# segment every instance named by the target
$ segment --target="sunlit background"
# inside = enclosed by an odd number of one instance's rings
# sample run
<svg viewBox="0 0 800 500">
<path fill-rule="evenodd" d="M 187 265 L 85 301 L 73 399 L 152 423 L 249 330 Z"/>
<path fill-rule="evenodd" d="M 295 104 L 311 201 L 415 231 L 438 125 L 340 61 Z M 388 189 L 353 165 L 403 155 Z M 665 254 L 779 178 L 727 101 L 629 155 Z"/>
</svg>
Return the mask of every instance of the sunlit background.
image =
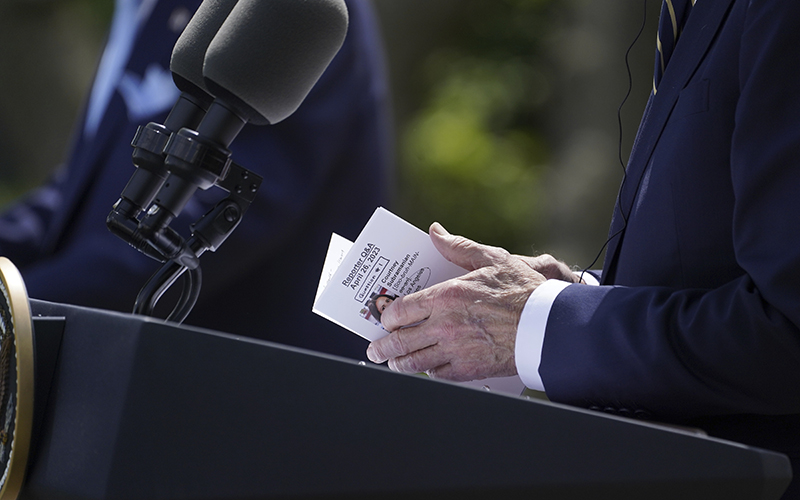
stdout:
<svg viewBox="0 0 800 500">
<path fill-rule="evenodd" d="M 634 88 L 622 111 L 622 160 L 626 160 L 650 88 L 658 0 L 375 0 L 385 38 L 393 93 L 396 137 L 397 173 L 394 198 L 388 208 L 424 229 L 435 219 L 454 232 L 522 254 L 549 252 L 578 267 L 589 266 L 603 246 L 616 192 L 623 172 L 619 157 L 620 134 L 616 112 L 629 87 L 624 57 L 648 13 L 643 35 L 630 52 Z M 44 180 L 67 153 L 71 129 L 92 77 L 113 11 L 113 0 L 0 0 L 0 203 L 5 203 Z"/>
</svg>

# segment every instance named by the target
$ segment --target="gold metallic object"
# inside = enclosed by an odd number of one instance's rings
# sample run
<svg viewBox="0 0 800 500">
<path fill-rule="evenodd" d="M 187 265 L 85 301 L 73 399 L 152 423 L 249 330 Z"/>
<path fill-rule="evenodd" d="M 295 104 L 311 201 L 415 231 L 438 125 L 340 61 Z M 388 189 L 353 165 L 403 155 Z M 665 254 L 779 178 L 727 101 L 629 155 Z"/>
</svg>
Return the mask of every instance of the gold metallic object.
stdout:
<svg viewBox="0 0 800 500">
<path fill-rule="evenodd" d="M 0 500 L 16 500 L 23 484 L 30 448 L 34 406 L 34 383 L 33 328 L 29 302 L 25 286 L 19 271 L 6 257 L 0 257 L 0 437 Z"/>
</svg>

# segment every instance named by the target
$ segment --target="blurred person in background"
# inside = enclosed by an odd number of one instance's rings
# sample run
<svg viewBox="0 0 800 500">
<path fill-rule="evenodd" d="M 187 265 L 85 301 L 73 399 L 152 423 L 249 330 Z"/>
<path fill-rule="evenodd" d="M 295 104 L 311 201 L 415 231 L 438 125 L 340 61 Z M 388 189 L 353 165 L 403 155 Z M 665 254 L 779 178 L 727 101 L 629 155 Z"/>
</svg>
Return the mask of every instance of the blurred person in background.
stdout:
<svg viewBox="0 0 800 500">
<path fill-rule="evenodd" d="M 231 146 L 232 160 L 264 178 L 260 191 L 238 227 L 218 251 L 202 256 L 203 288 L 198 301 L 186 324 L 362 359 L 366 342 L 313 314 L 311 308 L 330 235 L 334 231 L 353 240 L 376 207 L 387 202 L 392 157 L 388 92 L 381 41 L 370 0 L 347 0 L 349 27 L 345 43 L 299 109 L 287 119 L 273 126 L 246 126 Z M 0 253 L 19 266 L 31 298 L 130 312 L 138 292 L 160 264 L 140 254 L 107 230 L 104 220 L 133 172 L 130 143 L 138 126 L 151 122 L 162 123 L 179 94 L 168 67 L 173 46 L 201 0 L 117 0 L 110 33 L 87 102 L 77 123 L 69 156 L 46 184 L 28 193 L 0 214 Z M 198 192 L 171 226 L 186 236 L 187 228 L 225 196 L 219 189 Z"/>
</svg>

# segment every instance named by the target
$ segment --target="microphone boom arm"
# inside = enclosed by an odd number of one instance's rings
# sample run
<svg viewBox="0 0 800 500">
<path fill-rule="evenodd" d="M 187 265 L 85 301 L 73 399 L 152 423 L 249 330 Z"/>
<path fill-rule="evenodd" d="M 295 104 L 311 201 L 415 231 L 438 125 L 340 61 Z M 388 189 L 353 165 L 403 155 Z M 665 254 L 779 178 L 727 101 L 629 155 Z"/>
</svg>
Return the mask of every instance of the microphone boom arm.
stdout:
<svg viewBox="0 0 800 500">
<path fill-rule="evenodd" d="M 227 239 L 241 221 L 244 214 L 254 199 L 262 181 L 261 177 L 235 163 L 231 163 L 228 175 L 215 185 L 228 192 L 229 196 L 220 201 L 196 222 L 191 225 L 192 235 L 182 246 L 184 253 L 166 261 L 144 286 L 137 297 L 133 313 L 151 316 L 163 293 L 182 275 L 184 276 L 184 287 L 179 301 L 166 320 L 181 323 L 191 311 L 199 295 L 201 284 L 199 258 L 206 250 L 215 251 Z M 186 265 L 196 261 L 196 266 Z"/>
</svg>

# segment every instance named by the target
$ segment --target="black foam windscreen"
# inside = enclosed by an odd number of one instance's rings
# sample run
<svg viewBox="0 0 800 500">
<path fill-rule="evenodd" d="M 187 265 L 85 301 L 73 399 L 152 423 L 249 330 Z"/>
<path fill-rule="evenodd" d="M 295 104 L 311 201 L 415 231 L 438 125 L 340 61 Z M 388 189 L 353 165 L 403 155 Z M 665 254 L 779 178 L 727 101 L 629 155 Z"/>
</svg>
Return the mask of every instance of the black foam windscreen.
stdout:
<svg viewBox="0 0 800 500">
<path fill-rule="evenodd" d="M 348 28 L 348 12 L 343 0 L 239 0 L 208 47 L 203 70 L 206 86 L 217 98 L 221 99 L 243 118 L 254 124 L 274 124 L 291 115 L 300 105 L 342 45 Z"/>
<path fill-rule="evenodd" d="M 175 44 L 171 57 L 170 66 L 176 86 L 181 90 L 208 101 L 212 100 L 212 95 L 207 88 L 203 79 L 203 65 L 206 53 L 209 45 L 236 4 L 238 0 L 204 0 L 187 25 Z"/>
</svg>

